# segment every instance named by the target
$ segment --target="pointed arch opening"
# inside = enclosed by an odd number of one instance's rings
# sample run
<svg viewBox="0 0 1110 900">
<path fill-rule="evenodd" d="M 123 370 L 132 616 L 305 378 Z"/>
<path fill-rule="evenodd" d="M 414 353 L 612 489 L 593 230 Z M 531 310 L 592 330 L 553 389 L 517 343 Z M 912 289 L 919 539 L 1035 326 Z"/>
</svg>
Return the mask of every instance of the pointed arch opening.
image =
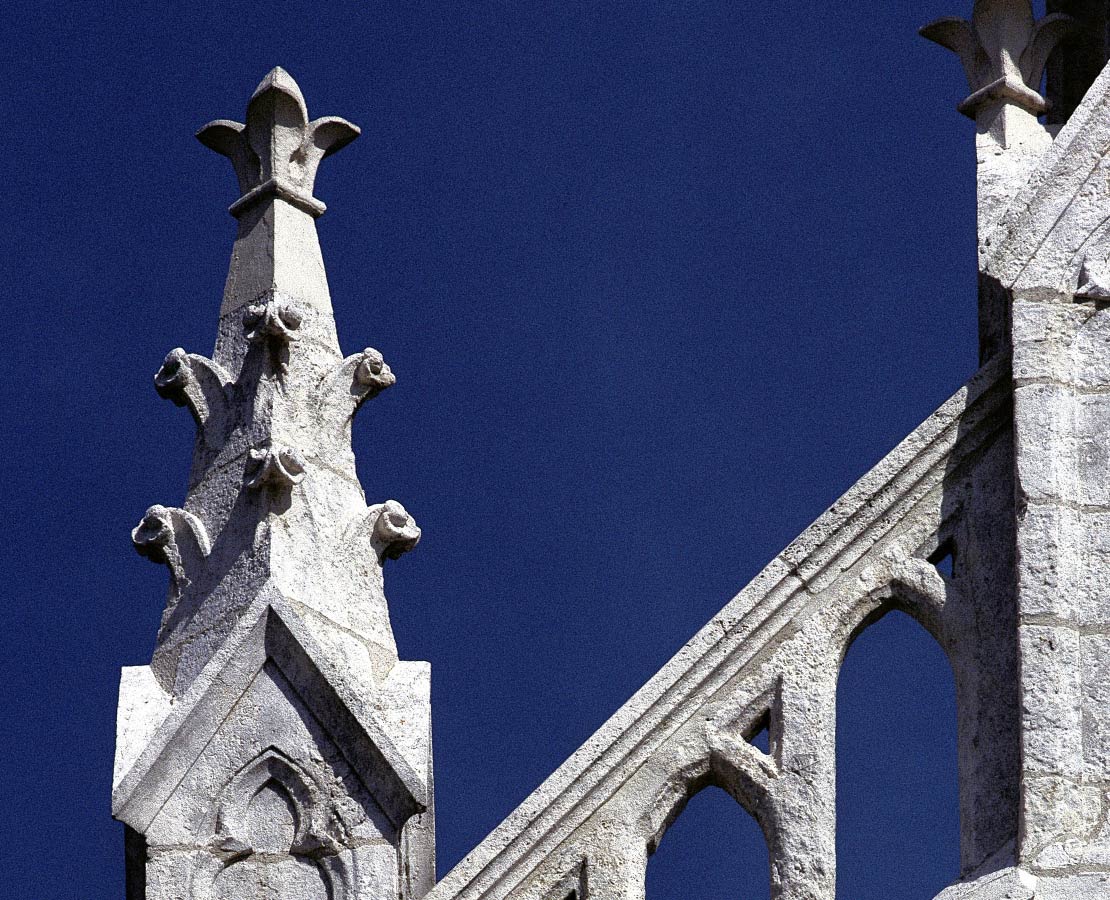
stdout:
<svg viewBox="0 0 1110 900">
<path fill-rule="evenodd" d="M 855 633 L 840 669 L 837 691 L 837 895 L 858 900 L 877 900 L 897 896 L 912 900 L 929 900 L 959 876 L 959 819 L 955 679 L 945 652 L 929 632 L 907 613 L 887 606 L 869 618 Z"/>
<path fill-rule="evenodd" d="M 719 787 L 710 785 L 695 793 L 664 835 L 655 853 L 649 858 L 646 879 L 646 900 L 720 900 L 725 897 L 740 900 L 761 900 L 770 896 L 770 870 L 767 844 L 762 830 L 754 818 L 731 796 Z"/>
</svg>

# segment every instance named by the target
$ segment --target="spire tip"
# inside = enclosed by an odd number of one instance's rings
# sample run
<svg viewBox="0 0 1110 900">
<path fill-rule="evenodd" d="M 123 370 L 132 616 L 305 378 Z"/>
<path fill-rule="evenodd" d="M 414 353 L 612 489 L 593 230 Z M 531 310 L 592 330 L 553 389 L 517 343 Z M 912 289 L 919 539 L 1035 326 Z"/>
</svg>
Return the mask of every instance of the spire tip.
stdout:
<svg viewBox="0 0 1110 900">
<path fill-rule="evenodd" d="M 316 218 L 327 208 L 312 195 L 319 162 L 355 139 L 360 133 L 358 127 L 343 119 L 328 116 L 310 122 L 305 100 L 296 82 L 286 70 L 277 65 L 263 78 L 248 103 L 245 124 L 223 119 L 211 122 L 198 131 L 196 136 L 201 143 L 231 160 L 237 175 L 242 196 L 229 210 L 237 217 L 263 199 L 281 199 Z"/>
</svg>

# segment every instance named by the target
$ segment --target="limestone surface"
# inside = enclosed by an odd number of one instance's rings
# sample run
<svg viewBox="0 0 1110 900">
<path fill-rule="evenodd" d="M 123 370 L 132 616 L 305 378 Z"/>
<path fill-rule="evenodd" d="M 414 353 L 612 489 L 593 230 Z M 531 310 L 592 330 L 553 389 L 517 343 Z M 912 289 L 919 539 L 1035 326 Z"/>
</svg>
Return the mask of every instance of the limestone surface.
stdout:
<svg viewBox="0 0 1110 900">
<path fill-rule="evenodd" d="M 367 503 L 355 474 L 349 423 L 360 406 L 396 380 L 381 352 L 340 353 L 314 220 L 325 211 L 312 189 L 318 165 L 359 133 L 334 116 L 311 120 L 294 80 L 276 68 L 251 97 L 244 123 L 220 120 L 200 130 L 201 142 L 231 159 L 242 195 L 231 207 L 238 229 L 211 359 L 174 348 L 154 377 L 157 392 L 190 410 L 198 426 L 192 470 L 182 506 L 151 505 L 132 532 L 137 551 L 170 572 L 166 609 L 150 666 L 126 668 L 121 682 L 113 811 L 126 825 L 129 897 L 150 900 L 643 900 L 647 860 L 694 793 L 712 784 L 723 788 L 757 820 L 769 844 L 772 900 L 834 900 L 836 893 L 836 685 L 841 662 L 854 638 L 891 609 L 909 613 L 936 639 L 952 666 L 957 693 L 961 874 L 937 900 L 1091 900 L 1110 897 L 1110 71 L 1098 75 L 1061 128 L 1042 124 L 1049 99 L 1078 91 L 1066 54 L 1107 41 L 1073 43 L 1110 4 L 1059 3 L 1038 23 L 1029 0 L 975 0 L 969 19 L 940 19 L 922 33 L 959 54 L 972 92 L 959 108 L 975 121 L 978 165 L 981 369 L 774 560 L 495 830 L 435 886 L 428 665 L 398 661 L 383 586 L 383 566 L 415 548 L 421 531 L 399 501 Z M 1068 72 L 1066 89 L 1040 81 L 1054 51 L 1053 72 Z M 768 753 L 752 743 L 766 729 Z"/>
<path fill-rule="evenodd" d="M 336 116 L 310 120 L 301 91 L 280 67 L 265 77 L 248 104 L 244 123 L 218 120 L 200 130 L 200 142 L 231 159 L 242 194 L 229 210 L 239 222 L 211 358 L 172 349 L 154 376 L 158 393 L 192 412 L 198 431 L 186 498 L 180 507 L 151 505 L 131 535 L 140 554 L 169 568 L 169 593 L 151 664 L 123 670 L 112 812 L 127 825 L 128 895 L 146 900 L 419 897 L 435 879 L 428 665 L 399 662 L 383 588 L 383 565 L 416 547 L 421 529 L 395 499 L 368 505 L 357 478 L 350 441 L 352 418 L 361 405 L 396 381 L 381 353 L 371 347 L 345 357 L 340 350 L 314 221 L 326 208 L 312 193 L 320 161 L 357 137 L 359 129 Z"/>
<path fill-rule="evenodd" d="M 773 900 L 835 900 L 835 696 L 838 668 L 853 638 L 887 611 L 900 608 L 918 620 L 946 652 L 956 680 L 962 874 L 942 900 L 1082 900 L 1110 897 L 1110 541 L 1110 219 L 1110 71 L 1097 78 L 1062 130 L 1041 124 L 1048 107 L 1040 82 L 1049 56 L 1091 20 L 1056 12 L 1037 23 L 1029 0 L 975 0 L 970 19 L 943 19 L 923 29 L 923 35 L 958 52 L 973 92 L 959 107 L 977 123 L 982 367 L 965 386 L 776 558 L 579 750 L 432 890 L 429 900 L 643 900 L 646 861 L 692 794 L 711 784 L 728 791 L 760 824 L 769 845 Z M 770 753 L 750 743 L 766 727 Z"/>
</svg>

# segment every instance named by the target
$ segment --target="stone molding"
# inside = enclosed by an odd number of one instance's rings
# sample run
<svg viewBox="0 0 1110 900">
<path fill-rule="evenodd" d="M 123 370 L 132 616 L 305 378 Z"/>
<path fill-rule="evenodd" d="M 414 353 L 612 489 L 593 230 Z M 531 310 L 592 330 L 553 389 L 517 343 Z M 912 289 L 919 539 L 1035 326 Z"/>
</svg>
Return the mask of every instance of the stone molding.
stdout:
<svg viewBox="0 0 1110 900">
<path fill-rule="evenodd" d="M 1091 252 L 1108 243 L 1108 227 L 1103 205 L 1107 202 L 1106 180 L 1110 177 L 1110 68 L 1104 70 L 1020 191 L 1013 196 L 998 225 L 981 247 L 980 268 L 988 278 L 1031 299 L 1070 296 L 1076 291 L 1083 267 L 1102 263 L 1105 258 Z"/>
<path fill-rule="evenodd" d="M 797 685 L 783 685 L 783 650 L 803 637 L 809 620 L 824 619 L 826 647 L 808 650 L 821 661 L 812 677 L 827 684 L 856 629 L 890 602 L 910 612 L 936 635 L 950 656 L 958 652 L 956 630 L 943 624 L 950 585 L 923 557 L 941 545 L 946 523 L 939 505 L 945 483 L 963 479 L 1009 425 L 1008 359 L 989 364 L 825 513 L 758 576 L 429 894 L 429 900 L 556 897 L 567 876 L 556 874 L 586 867 L 593 897 L 598 873 L 597 847 L 652 848 L 692 791 L 710 779 L 732 793 L 761 823 L 772 849 L 774 897 L 828 897 L 836 861 L 809 857 L 808 866 L 824 869 L 815 885 L 792 882 L 799 859 L 781 825 L 789 807 L 810 801 L 800 769 L 822 763 L 786 755 L 782 736 L 783 692 L 797 694 Z M 631 833 L 604 840 L 605 822 L 621 821 L 613 807 L 628 815 L 628 795 L 647 796 Z M 712 707 L 721 710 L 681 752 L 672 743 L 687 724 L 707 716 Z M 770 717 L 772 755 L 768 757 L 745 742 Z M 633 883 L 606 897 L 642 897 L 642 865 L 632 863 Z M 794 740 L 807 729 L 804 713 L 787 728 Z M 829 629 L 830 604 L 836 606 L 844 621 Z M 830 852 L 828 832 L 808 846 Z M 642 792 L 648 782 L 657 786 L 655 794 Z"/>
<path fill-rule="evenodd" d="M 397 807 L 386 812 L 399 824 L 428 806 L 428 786 L 413 763 L 398 751 L 388 726 L 375 711 L 372 703 L 324 651 L 285 600 L 265 591 L 253 615 L 244 617 L 234 636 L 226 641 L 185 695 L 175 701 L 163 694 L 165 714 L 128 771 L 119 773 L 113 793 L 113 815 L 141 833 L 228 713 L 267 659 L 302 659 L 298 665 L 334 697 L 336 721 L 332 723 L 335 735 L 348 735 L 353 745 L 344 748 L 345 752 L 372 760 L 359 770 L 369 778 L 381 779 L 374 796 L 397 797 Z M 118 755 L 134 755 L 123 734 L 117 738 Z M 346 724 L 340 720 L 344 715 L 351 718 Z"/>
<path fill-rule="evenodd" d="M 299 88 L 285 70 L 273 69 L 248 103 L 245 125 L 221 120 L 200 130 L 200 141 L 232 159 L 243 195 L 232 207 L 238 226 L 211 359 L 176 348 L 167 355 L 153 380 L 158 394 L 190 410 L 197 428 L 187 495 L 181 507 L 150 506 L 131 535 L 138 553 L 169 568 L 170 584 L 151 665 L 126 668 L 121 681 L 112 810 L 126 826 L 128 893 L 152 900 L 218 900 L 283 896 L 352 900 L 373 895 L 418 900 L 434 881 L 434 827 L 429 666 L 399 660 L 384 594 L 383 565 L 416 547 L 421 529 L 397 500 L 369 505 L 357 477 L 351 441 L 351 419 L 362 404 L 397 381 L 381 353 L 369 347 L 345 358 L 340 350 L 315 222 L 325 207 L 311 195 L 319 161 L 354 139 L 359 129 L 335 116 L 310 121 Z"/>
</svg>

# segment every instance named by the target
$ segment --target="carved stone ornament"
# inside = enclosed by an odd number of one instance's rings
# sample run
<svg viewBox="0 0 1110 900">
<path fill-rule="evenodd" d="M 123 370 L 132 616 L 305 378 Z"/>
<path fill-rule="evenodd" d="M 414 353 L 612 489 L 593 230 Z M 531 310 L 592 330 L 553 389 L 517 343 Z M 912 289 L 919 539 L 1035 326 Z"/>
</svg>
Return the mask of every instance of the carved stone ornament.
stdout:
<svg viewBox="0 0 1110 900">
<path fill-rule="evenodd" d="M 275 294 L 270 294 L 260 303 L 248 306 L 244 312 L 243 320 L 248 340 L 253 343 L 269 340 L 282 344 L 288 344 L 299 339 L 298 331 L 303 321 L 303 314 L 299 307 L 290 300 Z"/>
<path fill-rule="evenodd" d="M 954 16 L 938 19 L 921 29 L 921 35 L 955 52 L 960 58 L 972 93 L 959 106 L 959 111 L 974 119 L 980 109 L 1000 103 L 1011 103 L 1035 115 L 1042 115 L 1047 109 L 1047 101 L 1038 91 L 1049 55 L 1061 41 L 1077 28 L 1076 20 L 1067 15 L 1056 13 L 1035 21 L 1030 0 L 975 0 L 971 22 Z"/>
<path fill-rule="evenodd" d="M 252 490 L 268 487 L 278 490 L 288 490 L 302 481 L 306 473 L 304 460 L 294 448 L 283 446 L 269 446 L 250 450 L 251 463 L 248 467 L 247 487 Z"/>
<path fill-rule="evenodd" d="M 186 402 L 184 395 L 185 389 L 191 377 L 191 373 L 187 353 L 181 348 L 175 348 L 168 353 L 155 376 L 155 385 L 159 395 L 172 400 L 178 405 L 182 405 Z"/>
<path fill-rule="evenodd" d="M 380 352 L 373 348 L 367 348 L 362 351 L 347 357 L 335 366 L 320 382 L 314 391 L 313 400 L 322 420 L 338 431 L 342 431 L 362 404 L 396 383 L 396 377 Z"/>
<path fill-rule="evenodd" d="M 421 530 L 416 524 L 413 518 L 400 503 L 390 499 L 383 504 L 378 512 L 374 527 L 374 540 L 381 548 L 380 553 L 384 558 L 397 559 L 414 548 L 420 540 Z"/>
<path fill-rule="evenodd" d="M 186 571 L 186 558 L 183 552 L 183 542 L 188 538 L 193 556 L 206 557 L 210 551 L 210 544 L 207 532 L 202 522 L 195 516 L 182 509 L 154 504 L 147 509 L 143 517 L 131 533 L 133 544 L 140 555 L 169 568 L 175 593 L 180 593 L 189 583 Z"/>
<path fill-rule="evenodd" d="M 153 505 L 147 509 L 143 517 L 131 533 L 133 543 L 140 555 L 160 563 L 166 562 L 167 550 L 174 544 L 174 529 L 169 509 L 160 505 Z"/>
<path fill-rule="evenodd" d="M 278 784 L 293 810 L 293 832 L 288 848 L 290 852 L 304 854 L 336 851 L 339 834 L 339 819 L 328 809 L 327 793 L 303 767 L 277 749 L 270 747 L 236 775 L 226 787 L 219 803 L 216 832 L 212 843 L 220 849 L 237 854 L 279 849 L 257 845 L 259 841 L 252 838 L 250 816 L 252 803 L 261 789 L 270 783 Z"/>
<path fill-rule="evenodd" d="M 324 117 L 309 122 L 306 104 L 297 84 L 283 68 L 275 67 L 257 88 L 248 105 L 245 125 L 231 120 L 218 120 L 205 125 L 196 136 L 206 146 L 229 158 L 234 166 L 242 195 L 229 209 L 236 218 L 263 197 L 275 195 L 313 216 L 320 216 L 327 208 L 313 196 L 314 181 L 320 161 L 354 140 L 361 129 L 340 117 Z"/>
<path fill-rule="evenodd" d="M 389 367 L 385 362 L 381 353 L 373 348 L 367 348 L 362 351 L 361 358 L 355 371 L 355 379 L 358 384 L 367 389 L 368 397 L 395 384 L 396 378 Z"/>
<path fill-rule="evenodd" d="M 155 386 L 159 395 L 172 401 L 175 405 L 188 407 L 199 427 L 205 428 L 213 418 L 223 419 L 227 404 L 226 388 L 231 379 L 224 370 L 213 361 L 202 356 L 187 353 L 181 348 L 175 348 L 169 352 L 154 377 Z"/>
<path fill-rule="evenodd" d="M 350 881 L 339 853 L 342 849 L 337 839 L 345 836 L 341 822 L 330 807 L 326 790 L 312 777 L 307 768 L 272 746 L 233 777 L 220 798 L 215 832 L 209 845 L 217 856 L 201 863 L 195 874 L 191 900 L 250 900 L 283 896 L 310 899 L 341 900 L 349 895 Z"/>
</svg>

